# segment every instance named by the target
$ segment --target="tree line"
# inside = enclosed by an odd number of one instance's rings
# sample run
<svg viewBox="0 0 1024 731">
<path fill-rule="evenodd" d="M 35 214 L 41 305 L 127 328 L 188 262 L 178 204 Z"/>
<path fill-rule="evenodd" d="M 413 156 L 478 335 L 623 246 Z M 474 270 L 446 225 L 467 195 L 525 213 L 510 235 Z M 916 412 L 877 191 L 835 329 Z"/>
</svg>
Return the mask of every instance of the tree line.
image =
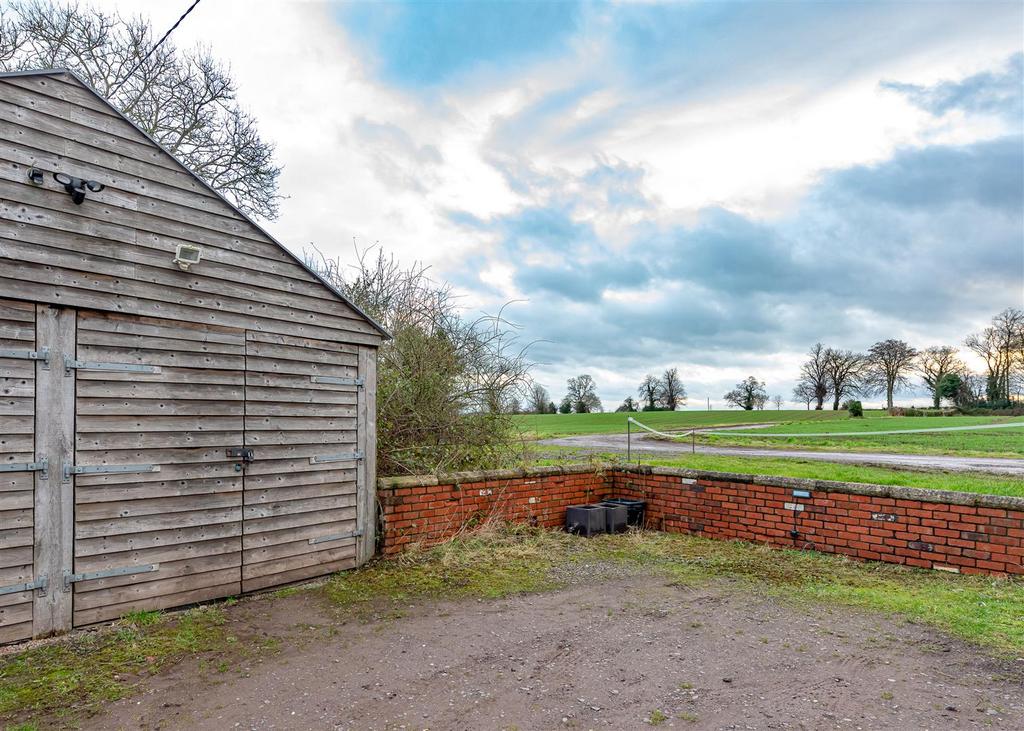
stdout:
<svg viewBox="0 0 1024 731">
<path fill-rule="evenodd" d="M 1009 308 L 992 318 L 990 326 L 965 338 L 963 345 L 985 363 L 984 373 L 973 373 L 959 357 L 960 350 L 954 345 L 935 345 L 919 349 L 900 339 L 881 340 L 862 353 L 815 343 L 801 367 L 799 380 L 793 391 L 793 400 L 820 411 L 828 404 L 836 411 L 860 397 L 884 396 L 887 408 L 892 408 L 895 394 L 911 386 L 917 378 L 931 396 L 936 409 L 945 400 L 959 407 L 1006 408 L 1019 401 L 1024 390 L 1024 310 Z M 589 413 L 603 410 L 595 381 L 588 373 L 567 380 L 565 397 L 557 404 L 543 385 L 533 383 L 526 399 L 526 411 L 530 413 Z M 669 368 L 660 377 L 648 373 L 637 387 L 636 398 L 629 396 L 614 410 L 618 412 L 673 410 L 686 405 L 687 393 L 677 368 Z M 769 396 L 764 381 L 750 375 L 721 397 L 728 405 L 747 410 L 764 409 L 769 404 L 780 410 L 785 402 L 781 395 Z"/>
<path fill-rule="evenodd" d="M 1024 310 L 1009 308 L 992 317 L 990 326 L 965 338 L 963 345 L 985 363 L 985 372 L 973 373 L 959 357 L 959 349 L 952 345 L 934 345 L 919 350 L 902 340 L 890 339 L 877 342 L 863 353 L 815 344 L 801 367 L 799 380 L 793 392 L 794 399 L 820 411 L 828 400 L 837 411 L 843 401 L 858 396 L 885 395 L 887 408 L 892 409 L 894 394 L 910 386 L 916 376 L 932 397 L 934 407 L 938 409 L 944 399 L 960 407 L 980 407 L 1004 408 L 1019 400 L 1024 387 Z"/>
</svg>

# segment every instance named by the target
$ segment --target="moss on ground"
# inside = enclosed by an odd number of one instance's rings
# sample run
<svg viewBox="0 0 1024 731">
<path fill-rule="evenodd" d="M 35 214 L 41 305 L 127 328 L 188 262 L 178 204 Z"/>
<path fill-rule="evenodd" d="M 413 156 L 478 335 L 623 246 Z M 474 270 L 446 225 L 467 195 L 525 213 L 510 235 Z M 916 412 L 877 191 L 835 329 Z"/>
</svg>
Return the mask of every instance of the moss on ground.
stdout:
<svg viewBox="0 0 1024 731">
<path fill-rule="evenodd" d="M 123 619 L 114 629 L 91 632 L 0 658 L 0 721 L 24 722 L 4 727 L 8 729 L 30 729 L 35 727 L 26 718 L 45 718 L 59 722 L 91 713 L 103 704 L 127 696 L 142 677 L 154 674 L 188 656 L 214 651 L 223 648 L 228 640 L 224 631 L 225 615 L 221 607 L 209 606 L 190 610 L 172 618 L 153 612 L 135 613 Z"/>
</svg>

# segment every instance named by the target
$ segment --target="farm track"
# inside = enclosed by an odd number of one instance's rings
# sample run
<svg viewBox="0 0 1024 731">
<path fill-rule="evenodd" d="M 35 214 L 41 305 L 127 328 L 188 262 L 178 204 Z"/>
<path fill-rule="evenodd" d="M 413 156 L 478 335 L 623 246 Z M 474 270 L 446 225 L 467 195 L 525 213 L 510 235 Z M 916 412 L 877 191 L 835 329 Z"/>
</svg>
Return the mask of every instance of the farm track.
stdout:
<svg viewBox="0 0 1024 731">
<path fill-rule="evenodd" d="M 710 446 L 697 444 L 695 448 L 696 453 L 758 458 L 784 457 L 861 465 L 961 472 L 980 472 L 1024 477 L 1024 460 L 1009 458 L 879 453 L 865 452 L 798 450 L 783 448 L 762 448 Z M 539 440 L 538 445 L 576 448 L 588 452 L 605 452 L 626 453 L 627 441 L 625 434 L 595 434 Z M 633 435 L 632 452 L 644 455 L 680 455 L 692 453 L 692 445 Z"/>
</svg>

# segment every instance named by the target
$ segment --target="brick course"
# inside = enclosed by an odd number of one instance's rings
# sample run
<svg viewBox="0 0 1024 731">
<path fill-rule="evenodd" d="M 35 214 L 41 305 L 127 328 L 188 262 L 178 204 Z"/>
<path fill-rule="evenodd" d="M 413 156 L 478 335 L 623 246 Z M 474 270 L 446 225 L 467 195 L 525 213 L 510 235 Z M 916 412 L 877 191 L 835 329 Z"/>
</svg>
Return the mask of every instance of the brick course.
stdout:
<svg viewBox="0 0 1024 731">
<path fill-rule="evenodd" d="M 566 506 L 596 501 L 614 495 L 647 500 L 647 528 L 725 539 L 735 539 L 842 554 L 856 558 L 971 573 L 1024 575 L 1024 498 L 882 486 L 647 467 L 618 467 L 601 473 L 585 467 L 549 468 L 463 473 L 439 477 L 383 478 L 378 493 L 383 515 L 383 553 L 396 554 L 414 543 L 428 545 L 442 541 L 489 516 L 551 528 L 563 525 Z M 794 497 L 794 490 L 810 491 L 810 498 Z"/>
</svg>

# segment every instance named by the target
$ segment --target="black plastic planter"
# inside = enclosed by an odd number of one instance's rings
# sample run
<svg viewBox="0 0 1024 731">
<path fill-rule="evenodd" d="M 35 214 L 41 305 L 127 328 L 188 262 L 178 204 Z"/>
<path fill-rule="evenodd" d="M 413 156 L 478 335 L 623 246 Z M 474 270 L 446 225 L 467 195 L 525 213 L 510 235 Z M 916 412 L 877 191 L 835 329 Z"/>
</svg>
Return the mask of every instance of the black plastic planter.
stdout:
<svg viewBox="0 0 1024 731">
<path fill-rule="evenodd" d="M 609 504 L 624 506 L 627 510 L 627 522 L 628 526 L 643 527 L 645 514 L 646 502 L 641 500 L 622 498 L 610 498 L 602 502 Z"/>
<path fill-rule="evenodd" d="M 607 501 L 600 504 L 606 508 L 606 531 L 609 533 L 620 533 L 628 531 L 628 507 L 619 503 Z"/>
<path fill-rule="evenodd" d="M 605 532 L 607 520 L 606 516 L 607 510 L 603 505 L 592 504 L 586 505 L 569 506 L 566 510 L 566 532 L 588 537 Z"/>
</svg>

